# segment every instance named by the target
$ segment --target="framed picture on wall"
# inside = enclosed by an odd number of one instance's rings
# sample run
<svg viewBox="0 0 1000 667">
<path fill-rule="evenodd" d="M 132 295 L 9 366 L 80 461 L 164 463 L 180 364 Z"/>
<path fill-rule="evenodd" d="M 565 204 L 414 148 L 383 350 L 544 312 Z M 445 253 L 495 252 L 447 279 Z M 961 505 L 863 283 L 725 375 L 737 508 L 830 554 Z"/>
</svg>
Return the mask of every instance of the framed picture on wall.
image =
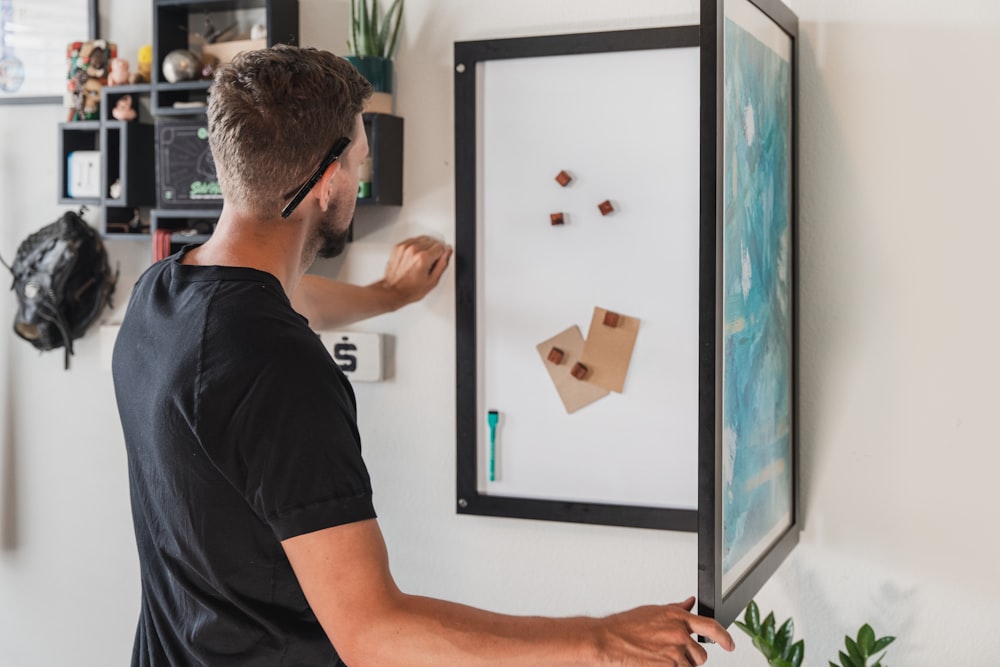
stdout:
<svg viewBox="0 0 1000 667">
<path fill-rule="evenodd" d="M 689 26 L 459 42 L 455 44 L 457 361 L 457 509 L 459 513 L 689 531 L 697 530 L 698 426 L 698 282 L 699 28 Z"/>
<path fill-rule="evenodd" d="M 67 44 L 97 38 L 98 0 L 0 0 L 0 104 L 62 104 L 67 87 Z"/>
<path fill-rule="evenodd" d="M 699 569 L 699 613 L 730 625 L 797 543 L 800 529 L 797 393 L 797 246 L 796 75 L 797 17 L 777 0 L 702 0 L 702 28 L 701 283 Z"/>
</svg>

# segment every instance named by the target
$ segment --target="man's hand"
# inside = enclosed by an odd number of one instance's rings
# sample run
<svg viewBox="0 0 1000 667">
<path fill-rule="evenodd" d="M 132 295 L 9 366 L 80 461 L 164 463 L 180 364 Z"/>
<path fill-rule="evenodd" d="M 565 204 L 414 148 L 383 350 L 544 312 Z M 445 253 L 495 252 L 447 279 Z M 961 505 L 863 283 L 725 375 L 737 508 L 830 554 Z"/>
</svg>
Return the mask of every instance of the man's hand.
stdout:
<svg viewBox="0 0 1000 667">
<path fill-rule="evenodd" d="M 709 657 L 706 650 L 692 635 L 700 635 L 712 640 L 728 651 L 732 651 L 735 646 L 731 635 L 714 620 L 691 614 L 696 599 L 692 597 L 681 603 L 663 606 L 645 606 L 610 616 L 605 619 L 607 635 L 601 643 L 601 648 L 611 665 L 667 665 L 673 667 L 691 667 L 704 664 Z"/>
<path fill-rule="evenodd" d="M 372 284 L 361 286 L 310 274 L 303 276 L 291 297 L 293 307 L 308 320 L 315 331 L 328 330 L 394 311 L 406 305 L 420 300 L 438 284 L 449 263 L 453 251 L 450 246 L 426 236 L 421 236 L 406 240 L 394 246 L 387 264 L 384 278 Z"/>
<path fill-rule="evenodd" d="M 391 293 L 396 309 L 420 300 L 437 285 L 448 264 L 453 251 L 452 247 L 428 236 L 420 236 L 406 240 L 394 246 L 387 264 L 384 278 L 374 285 Z"/>
</svg>

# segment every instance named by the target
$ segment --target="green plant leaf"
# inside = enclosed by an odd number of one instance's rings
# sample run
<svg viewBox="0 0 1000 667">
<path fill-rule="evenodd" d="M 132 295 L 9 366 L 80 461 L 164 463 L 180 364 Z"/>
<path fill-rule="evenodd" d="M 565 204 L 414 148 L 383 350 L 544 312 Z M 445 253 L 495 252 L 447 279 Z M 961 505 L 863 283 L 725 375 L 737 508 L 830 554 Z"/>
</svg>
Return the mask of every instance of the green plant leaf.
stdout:
<svg viewBox="0 0 1000 667">
<path fill-rule="evenodd" d="M 875 643 L 875 635 L 870 625 L 866 623 L 860 629 L 858 633 L 857 643 L 863 657 L 866 658 L 870 656 Z"/>
<path fill-rule="evenodd" d="M 754 634 L 748 625 L 743 622 L 736 620 L 738 621 L 734 621 L 734 625 L 735 625 L 745 633 L 753 638 Z"/>
<path fill-rule="evenodd" d="M 380 39 L 383 51 L 383 57 L 391 59 L 394 55 L 397 47 L 399 34 L 402 21 L 403 0 L 394 0 L 386 13 L 381 30 Z"/>
<path fill-rule="evenodd" d="M 843 667 L 865 667 L 864 663 L 855 661 L 852 657 L 846 654 L 842 651 L 840 651 L 839 656 Z"/>
<path fill-rule="evenodd" d="M 787 658 L 787 652 L 792 645 L 794 632 L 794 623 L 791 617 L 782 624 L 777 632 L 774 645 L 778 655 Z"/>
<path fill-rule="evenodd" d="M 404 0 L 393 0 L 383 16 L 379 0 L 350 0 L 350 33 L 347 46 L 352 54 L 361 57 L 377 57 L 392 58 L 397 46 L 402 20 Z"/>
<path fill-rule="evenodd" d="M 749 604 L 746 610 L 744 619 L 747 626 L 752 630 L 753 634 L 758 634 L 760 631 L 760 622 L 759 609 L 755 601 L 752 600 Z"/>
<path fill-rule="evenodd" d="M 791 663 L 784 659 L 779 657 L 774 659 L 769 662 L 770 667 L 792 667 Z"/>
<path fill-rule="evenodd" d="M 895 637 L 891 636 L 887 636 L 877 640 L 872 647 L 871 654 L 877 653 L 883 650 L 895 641 Z"/>
<path fill-rule="evenodd" d="M 359 49 L 358 55 L 363 56 L 368 56 L 372 55 L 372 46 L 370 37 L 371 33 L 371 22 L 368 4 L 368 0 L 359 0 L 360 5 L 359 26 L 360 41 L 358 45 Z"/>
<path fill-rule="evenodd" d="M 348 43 L 348 49 L 351 54 L 357 54 L 358 50 L 357 46 L 358 28 L 358 24 L 356 18 L 357 13 L 356 2 L 358 0 L 350 0 L 350 33 Z"/>
<path fill-rule="evenodd" d="M 863 655 L 857 643 L 849 636 L 845 636 L 845 643 L 848 654 L 855 662 L 863 666 L 865 663 L 866 656 Z"/>
<path fill-rule="evenodd" d="M 758 635 L 754 637 L 753 641 L 754 645 L 766 659 L 770 660 L 776 657 L 773 646 L 770 642 L 767 641 L 766 637 Z"/>
<path fill-rule="evenodd" d="M 761 627 L 761 634 L 767 639 L 768 643 L 773 646 L 775 638 L 775 618 L 772 611 L 765 619 Z"/>
<path fill-rule="evenodd" d="M 370 15 L 370 33 L 372 56 L 382 56 L 383 45 L 379 38 L 380 32 L 379 28 L 380 16 L 379 0 L 372 0 Z"/>
<path fill-rule="evenodd" d="M 792 645 L 787 656 L 788 659 L 792 667 L 800 667 L 804 658 L 804 640 L 800 640 Z"/>
<path fill-rule="evenodd" d="M 393 57 L 398 46 L 398 40 L 403 19 L 402 16 L 404 4 L 404 0 L 400 0 L 395 21 L 395 25 L 387 50 L 388 57 Z"/>
<path fill-rule="evenodd" d="M 387 57 L 386 50 L 389 32 L 392 24 L 391 19 L 393 9 L 396 3 L 394 2 L 389 11 L 381 18 L 380 22 L 376 22 L 375 27 L 375 40 L 379 50 L 381 57 Z"/>
</svg>

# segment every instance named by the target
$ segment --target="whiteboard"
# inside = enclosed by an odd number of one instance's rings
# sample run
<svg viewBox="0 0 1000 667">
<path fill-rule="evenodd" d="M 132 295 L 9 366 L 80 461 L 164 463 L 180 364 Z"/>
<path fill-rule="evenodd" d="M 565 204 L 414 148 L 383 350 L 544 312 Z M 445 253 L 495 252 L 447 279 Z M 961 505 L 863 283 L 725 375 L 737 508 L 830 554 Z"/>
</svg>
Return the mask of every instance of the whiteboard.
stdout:
<svg viewBox="0 0 1000 667">
<path fill-rule="evenodd" d="M 475 259 L 477 490 L 482 496 L 696 510 L 698 502 L 699 185 L 699 51 L 697 46 L 483 60 L 475 65 L 476 178 Z M 586 339 L 595 307 L 605 308 L 641 321 L 624 388 L 569 415 L 535 346 L 576 324 Z M 487 411 L 501 414 L 494 447 L 495 480 L 489 480 L 491 449 Z M 574 179 L 562 188 L 554 177 L 565 169 Z M 597 204 L 611 200 L 615 212 L 602 216 Z M 550 213 L 563 212 L 566 224 L 550 225 Z"/>
</svg>

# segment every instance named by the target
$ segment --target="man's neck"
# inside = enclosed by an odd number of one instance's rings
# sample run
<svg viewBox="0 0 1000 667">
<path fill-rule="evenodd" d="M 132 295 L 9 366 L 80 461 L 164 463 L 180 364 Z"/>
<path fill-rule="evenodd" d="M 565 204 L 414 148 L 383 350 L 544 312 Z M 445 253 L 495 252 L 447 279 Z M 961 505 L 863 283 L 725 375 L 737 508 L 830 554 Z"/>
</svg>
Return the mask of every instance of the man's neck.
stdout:
<svg viewBox="0 0 1000 667">
<path fill-rule="evenodd" d="M 233 266 L 251 268 L 270 273 L 278 279 L 287 295 L 291 297 L 307 267 L 303 266 L 302 256 L 304 240 L 303 225 L 294 225 L 285 220 L 255 220 L 229 210 L 224 206 L 214 232 L 210 239 L 184 256 L 183 263 L 197 265 Z"/>
</svg>

